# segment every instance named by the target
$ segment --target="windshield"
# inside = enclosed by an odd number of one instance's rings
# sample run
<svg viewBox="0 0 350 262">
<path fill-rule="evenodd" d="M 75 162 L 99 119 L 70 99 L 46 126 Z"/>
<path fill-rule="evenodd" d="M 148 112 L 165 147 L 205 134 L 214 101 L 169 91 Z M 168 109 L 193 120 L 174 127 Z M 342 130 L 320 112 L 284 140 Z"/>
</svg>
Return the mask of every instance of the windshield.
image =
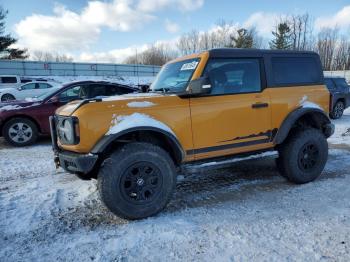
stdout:
<svg viewBox="0 0 350 262">
<path fill-rule="evenodd" d="M 151 91 L 174 92 L 180 92 L 185 90 L 199 62 L 199 58 L 195 58 L 167 64 L 163 66 L 161 70 L 158 74 L 155 80 L 150 87 Z"/>
</svg>

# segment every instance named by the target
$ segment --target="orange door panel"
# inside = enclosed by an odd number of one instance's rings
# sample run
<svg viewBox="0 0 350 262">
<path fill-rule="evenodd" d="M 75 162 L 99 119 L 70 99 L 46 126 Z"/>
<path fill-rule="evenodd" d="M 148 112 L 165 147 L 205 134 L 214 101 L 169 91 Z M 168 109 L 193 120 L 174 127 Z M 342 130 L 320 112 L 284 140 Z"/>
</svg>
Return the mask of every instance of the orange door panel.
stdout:
<svg viewBox="0 0 350 262">
<path fill-rule="evenodd" d="M 266 148 L 272 146 L 271 139 L 272 135 L 271 124 L 270 100 L 266 91 L 261 93 L 223 95 L 192 98 L 190 102 L 191 108 L 194 148 L 193 152 L 195 159 L 199 159 L 218 156 L 238 153 Z"/>
</svg>

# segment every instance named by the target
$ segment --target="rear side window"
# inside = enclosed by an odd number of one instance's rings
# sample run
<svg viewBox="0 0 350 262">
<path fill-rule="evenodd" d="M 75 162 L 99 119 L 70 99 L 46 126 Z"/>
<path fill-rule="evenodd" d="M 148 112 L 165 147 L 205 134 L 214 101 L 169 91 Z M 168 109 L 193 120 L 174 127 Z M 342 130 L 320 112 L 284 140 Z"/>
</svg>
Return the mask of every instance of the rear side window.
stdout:
<svg viewBox="0 0 350 262">
<path fill-rule="evenodd" d="M 1 77 L 1 82 L 4 83 L 17 83 L 17 78 L 15 77 Z"/>
<path fill-rule="evenodd" d="M 303 85 L 318 84 L 322 82 L 322 75 L 321 77 L 319 66 L 316 60 L 312 57 L 273 57 L 271 63 L 272 61 L 273 78 L 275 85 L 283 86 L 287 85 Z"/>
<path fill-rule="evenodd" d="M 44 83 L 38 83 L 38 88 L 41 89 L 45 89 L 53 87 L 52 86 L 48 84 Z"/>
<path fill-rule="evenodd" d="M 23 90 L 27 90 L 36 89 L 37 87 L 35 83 L 31 83 L 24 85 L 20 88 Z"/>
<path fill-rule="evenodd" d="M 132 92 L 132 90 L 124 87 L 112 85 L 108 85 L 106 86 L 107 88 L 107 94 L 106 94 L 107 96 L 118 95 L 130 93 Z"/>
</svg>

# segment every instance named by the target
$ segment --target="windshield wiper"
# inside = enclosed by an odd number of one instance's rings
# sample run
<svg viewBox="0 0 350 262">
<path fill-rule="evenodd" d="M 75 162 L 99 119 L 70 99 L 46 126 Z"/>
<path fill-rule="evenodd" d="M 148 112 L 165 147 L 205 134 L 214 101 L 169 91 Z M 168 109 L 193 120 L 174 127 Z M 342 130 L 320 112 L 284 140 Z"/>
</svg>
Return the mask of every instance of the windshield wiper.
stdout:
<svg viewBox="0 0 350 262">
<path fill-rule="evenodd" d="M 161 91 L 165 93 L 170 91 L 170 88 L 166 87 L 164 88 L 159 88 L 152 90 L 156 92 L 157 92 Z"/>
</svg>

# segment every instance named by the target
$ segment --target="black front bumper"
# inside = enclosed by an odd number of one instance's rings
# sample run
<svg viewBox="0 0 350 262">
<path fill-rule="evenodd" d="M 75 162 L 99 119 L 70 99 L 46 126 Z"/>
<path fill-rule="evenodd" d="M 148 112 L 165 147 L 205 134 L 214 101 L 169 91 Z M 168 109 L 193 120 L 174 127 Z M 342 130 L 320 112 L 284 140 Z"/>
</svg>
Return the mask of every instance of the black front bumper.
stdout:
<svg viewBox="0 0 350 262">
<path fill-rule="evenodd" d="M 91 172 L 93 170 L 96 163 L 98 159 L 98 155 L 86 154 L 81 154 L 69 152 L 62 151 L 60 152 L 56 152 L 55 155 L 55 160 L 56 166 L 60 166 L 61 167 L 68 172 L 73 173 L 83 174 L 87 174 Z"/>
<path fill-rule="evenodd" d="M 50 129 L 52 142 L 52 146 L 54 153 L 54 161 L 57 167 L 61 167 L 68 172 L 77 174 L 86 174 L 90 173 L 93 169 L 98 160 L 98 156 L 93 154 L 82 154 L 65 151 L 62 150 L 58 147 L 57 140 L 56 121 L 54 116 L 50 116 L 49 120 L 50 124 Z"/>
</svg>

